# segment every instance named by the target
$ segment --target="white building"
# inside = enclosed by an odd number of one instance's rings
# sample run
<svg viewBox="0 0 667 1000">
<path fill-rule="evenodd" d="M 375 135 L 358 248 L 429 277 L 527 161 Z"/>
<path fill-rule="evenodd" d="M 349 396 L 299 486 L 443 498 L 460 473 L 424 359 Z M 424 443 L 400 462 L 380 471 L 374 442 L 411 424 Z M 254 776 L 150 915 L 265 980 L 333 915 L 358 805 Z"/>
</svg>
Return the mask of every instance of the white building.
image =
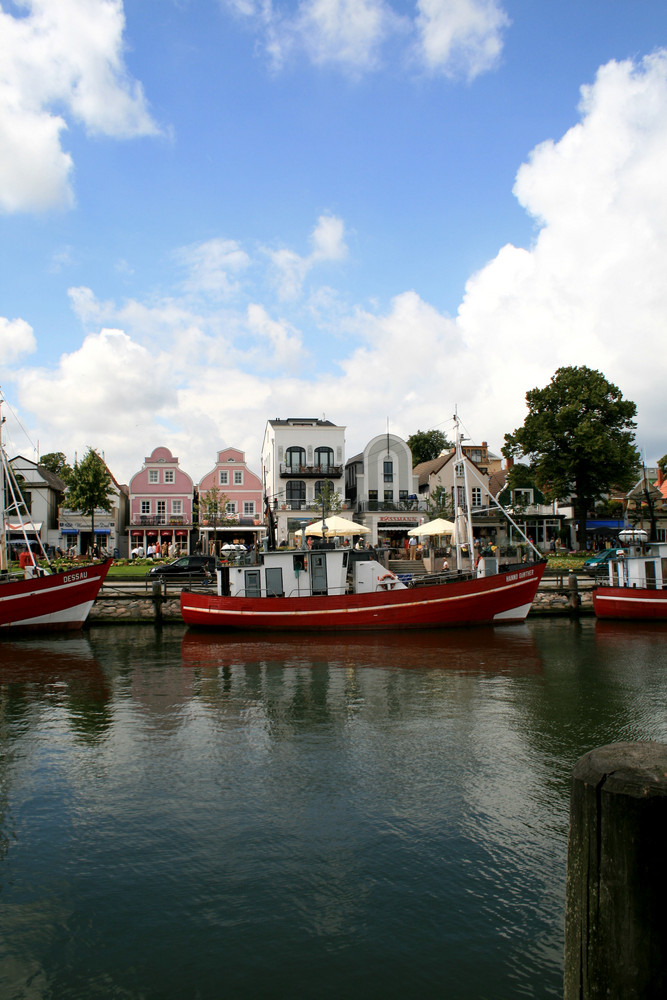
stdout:
<svg viewBox="0 0 667 1000">
<path fill-rule="evenodd" d="M 28 541 L 39 538 L 45 548 L 49 546 L 55 548 L 61 544 L 58 525 L 58 506 L 66 488 L 65 483 L 58 476 L 31 460 L 19 455 L 10 460 L 14 473 L 23 477 L 22 490 L 27 506 L 23 519 Z M 11 510 L 12 502 L 8 492 L 6 499 L 8 509 L 6 513 L 8 537 L 10 541 L 24 542 L 24 537 L 17 512 Z"/>
<path fill-rule="evenodd" d="M 262 465 L 264 486 L 275 516 L 277 529 L 277 542 L 287 541 L 292 534 L 315 519 L 317 515 L 322 491 L 328 483 L 331 493 L 338 493 L 342 502 L 345 494 L 345 428 L 323 418 L 275 418 L 267 422 L 262 449 Z"/>
<path fill-rule="evenodd" d="M 406 442 L 395 434 L 385 433 L 374 437 L 366 446 L 363 452 L 348 460 L 345 471 L 346 485 L 346 497 L 366 527 L 371 530 L 370 541 L 374 544 L 398 544 L 410 528 L 418 526 L 424 519 L 420 514 L 420 502 L 418 496 L 418 478 L 412 470 L 412 453 Z M 422 502 L 421 506 L 426 511 L 427 505 Z"/>
</svg>

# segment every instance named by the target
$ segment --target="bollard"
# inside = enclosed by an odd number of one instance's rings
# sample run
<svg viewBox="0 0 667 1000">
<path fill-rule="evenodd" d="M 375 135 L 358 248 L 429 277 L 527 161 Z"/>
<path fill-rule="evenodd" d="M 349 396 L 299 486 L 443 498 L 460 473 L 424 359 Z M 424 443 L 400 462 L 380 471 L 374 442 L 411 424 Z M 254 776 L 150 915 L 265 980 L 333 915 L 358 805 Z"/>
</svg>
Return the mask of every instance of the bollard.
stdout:
<svg viewBox="0 0 667 1000">
<path fill-rule="evenodd" d="M 162 594 L 162 584 L 158 581 L 154 581 L 152 584 L 152 597 L 155 613 L 155 617 L 156 623 L 162 623 L 162 605 L 165 599 L 165 598 Z"/>
<path fill-rule="evenodd" d="M 568 592 L 569 590 L 568 603 L 569 607 L 574 611 L 578 610 L 581 604 L 581 600 L 578 589 L 578 582 L 576 574 L 571 573 L 568 578 Z"/>
<path fill-rule="evenodd" d="M 665 857 L 667 825 L 667 746 L 655 742 L 615 743 L 590 751 L 575 764 L 572 777 L 566 904 L 564 1000 L 663 1000 L 667 995 L 667 919 L 665 908 L 667 897 L 667 862 Z"/>
</svg>

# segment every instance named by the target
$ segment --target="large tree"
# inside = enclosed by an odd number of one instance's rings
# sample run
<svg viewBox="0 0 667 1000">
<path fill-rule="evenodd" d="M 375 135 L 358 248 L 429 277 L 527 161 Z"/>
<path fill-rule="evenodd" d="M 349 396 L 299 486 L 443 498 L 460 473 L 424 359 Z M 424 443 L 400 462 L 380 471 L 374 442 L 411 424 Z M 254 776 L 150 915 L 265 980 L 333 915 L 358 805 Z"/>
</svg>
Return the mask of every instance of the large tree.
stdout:
<svg viewBox="0 0 667 1000">
<path fill-rule="evenodd" d="M 57 475 L 66 483 L 67 483 L 72 470 L 67 462 L 66 455 L 61 452 L 55 452 L 53 453 L 47 453 L 42 456 L 39 461 L 39 465 L 51 472 Z"/>
<path fill-rule="evenodd" d="M 438 430 L 423 431 L 419 430 L 407 439 L 407 443 L 411 450 L 412 454 L 413 467 L 423 462 L 437 458 L 443 451 L 451 446 L 444 433 Z"/>
<path fill-rule="evenodd" d="M 68 487 L 66 495 L 66 503 L 69 508 L 80 512 L 91 517 L 91 529 L 93 544 L 95 544 L 95 510 L 99 509 L 110 513 L 112 505 L 110 494 L 113 486 L 113 480 L 104 461 L 97 451 L 89 447 L 84 459 L 79 463 L 75 463 L 68 480 Z"/>
<path fill-rule="evenodd" d="M 612 487 L 627 488 L 635 482 L 639 467 L 639 457 L 635 444 L 635 403 L 623 399 L 621 391 L 598 371 L 583 366 L 558 368 L 547 387 L 531 389 L 526 395 L 528 414 L 522 427 L 505 436 L 503 454 L 507 457 L 526 456 L 535 475 L 535 481 L 548 500 L 572 498 L 580 547 L 586 547 L 586 512 Z"/>
</svg>

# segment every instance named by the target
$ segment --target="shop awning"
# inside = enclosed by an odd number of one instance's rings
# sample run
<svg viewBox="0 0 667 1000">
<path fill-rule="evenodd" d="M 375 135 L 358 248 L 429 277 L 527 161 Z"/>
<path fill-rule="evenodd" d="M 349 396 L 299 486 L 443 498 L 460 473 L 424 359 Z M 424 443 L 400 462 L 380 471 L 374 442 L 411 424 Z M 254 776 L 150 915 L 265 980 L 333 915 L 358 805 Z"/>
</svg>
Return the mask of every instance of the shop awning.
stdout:
<svg viewBox="0 0 667 1000">
<path fill-rule="evenodd" d="M 80 532 L 78 528 L 61 528 L 61 534 L 66 535 L 76 535 Z"/>
<path fill-rule="evenodd" d="M 20 522 L 7 522 L 4 528 L 8 531 L 21 532 L 24 530 L 29 533 L 39 533 L 43 523 L 25 522 L 24 524 Z"/>
<path fill-rule="evenodd" d="M 111 533 L 110 529 L 106 528 L 102 529 L 95 528 L 95 535 L 108 535 Z"/>
</svg>

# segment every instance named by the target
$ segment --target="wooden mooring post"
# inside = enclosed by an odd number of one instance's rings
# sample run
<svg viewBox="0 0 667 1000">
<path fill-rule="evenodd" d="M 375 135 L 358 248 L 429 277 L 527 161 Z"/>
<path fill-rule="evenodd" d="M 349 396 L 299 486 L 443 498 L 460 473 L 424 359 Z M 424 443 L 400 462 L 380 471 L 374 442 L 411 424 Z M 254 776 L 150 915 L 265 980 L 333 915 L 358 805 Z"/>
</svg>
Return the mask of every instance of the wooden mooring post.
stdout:
<svg viewBox="0 0 667 1000">
<path fill-rule="evenodd" d="M 667 746 L 653 742 L 622 743 L 600 747 L 583 756 L 574 766 L 572 780 L 566 902 L 564 999 L 570 1000 L 663 1000 L 667 997 Z"/>
</svg>

